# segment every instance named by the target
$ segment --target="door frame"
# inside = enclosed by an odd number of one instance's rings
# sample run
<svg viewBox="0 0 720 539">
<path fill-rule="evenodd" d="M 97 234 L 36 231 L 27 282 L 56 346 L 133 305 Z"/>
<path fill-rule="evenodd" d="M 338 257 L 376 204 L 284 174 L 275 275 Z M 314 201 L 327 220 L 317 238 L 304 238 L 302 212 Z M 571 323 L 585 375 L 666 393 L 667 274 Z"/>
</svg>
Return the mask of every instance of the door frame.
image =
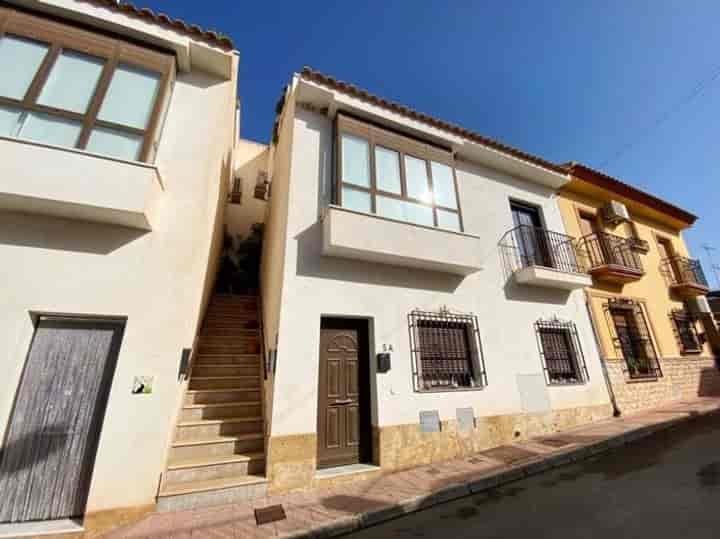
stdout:
<svg viewBox="0 0 720 539">
<path fill-rule="evenodd" d="M 360 425 L 359 434 L 360 442 L 358 463 L 365 464 L 373 464 L 372 429 L 372 388 L 371 384 L 372 376 L 371 331 L 371 322 L 369 318 L 336 315 L 322 315 L 320 322 L 320 333 L 324 329 L 352 329 L 357 330 L 359 347 L 358 356 L 359 371 L 358 376 L 358 386 L 360 417 Z M 318 373 L 316 419 L 317 445 L 316 455 L 317 469 L 331 468 L 337 466 L 332 464 L 322 465 L 320 458 L 320 438 L 321 416 L 320 402 L 322 391 L 322 380 L 320 374 L 322 356 L 321 341 L 319 337 L 318 344 Z"/>
<path fill-rule="evenodd" d="M 109 351 L 109 359 L 103 376 L 107 381 L 105 392 L 101 405 L 95 410 L 92 421 L 97 432 L 94 452 L 88 463 L 90 469 L 88 483 L 83 502 L 84 507 L 81 515 L 66 517 L 70 519 L 83 519 L 87 510 L 87 503 L 89 498 L 98 450 L 100 446 L 104 424 L 113 384 L 127 327 L 128 317 L 119 315 L 97 315 L 58 313 L 28 310 L 32 326 L 32 333 L 26 348 L 25 355 L 19 377 L 17 379 L 14 394 L 7 418 L 7 424 L 2 436 L 2 447 L 6 447 L 12 421 L 16 411 L 22 383 L 26 375 L 32 350 L 40 323 L 44 321 L 55 323 L 98 323 L 116 326 L 118 332 Z M 3 527 L 8 523 L 0 523 Z"/>
</svg>

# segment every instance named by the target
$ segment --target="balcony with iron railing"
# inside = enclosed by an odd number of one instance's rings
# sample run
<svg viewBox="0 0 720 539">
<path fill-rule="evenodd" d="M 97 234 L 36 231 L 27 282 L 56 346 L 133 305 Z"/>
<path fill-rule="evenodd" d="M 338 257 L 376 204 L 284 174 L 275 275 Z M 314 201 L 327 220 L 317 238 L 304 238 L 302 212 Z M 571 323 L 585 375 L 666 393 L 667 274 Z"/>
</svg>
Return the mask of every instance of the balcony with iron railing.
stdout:
<svg viewBox="0 0 720 539">
<path fill-rule="evenodd" d="M 570 290 L 592 285 L 591 279 L 584 271 L 579 261 L 574 238 L 565 234 L 527 225 L 520 225 L 505 233 L 499 243 L 500 250 L 506 275 L 515 279 L 518 284 L 522 284 Z"/>
<path fill-rule="evenodd" d="M 631 241 L 625 238 L 605 232 L 599 232 L 584 236 L 579 241 L 579 255 L 588 273 L 598 281 L 613 284 L 623 284 L 639 280 L 645 274 L 640 258 Z"/>
<path fill-rule="evenodd" d="M 709 286 L 701 265 L 699 260 L 678 256 L 672 256 L 661 261 L 660 269 L 666 280 L 672 292 L 684 299 L 704 295 L 709 292 Z"/>
</svg>

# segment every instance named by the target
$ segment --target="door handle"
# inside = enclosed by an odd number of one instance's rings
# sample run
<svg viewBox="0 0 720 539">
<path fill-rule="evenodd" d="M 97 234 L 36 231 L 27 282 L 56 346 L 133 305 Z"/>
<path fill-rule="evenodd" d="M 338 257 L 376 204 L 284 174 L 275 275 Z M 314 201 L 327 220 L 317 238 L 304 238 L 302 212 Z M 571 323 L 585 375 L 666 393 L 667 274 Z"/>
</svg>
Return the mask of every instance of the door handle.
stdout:
<svg viewBox="0 0 720 539">
<path fill-rule="evenodd" d="M 336 405 L 340 405 L 349 404 L 353 403 L 355 401 L 352 399 L 337 399 L 339 400 L 335 400 L 334 404 Z"/>
</svg>

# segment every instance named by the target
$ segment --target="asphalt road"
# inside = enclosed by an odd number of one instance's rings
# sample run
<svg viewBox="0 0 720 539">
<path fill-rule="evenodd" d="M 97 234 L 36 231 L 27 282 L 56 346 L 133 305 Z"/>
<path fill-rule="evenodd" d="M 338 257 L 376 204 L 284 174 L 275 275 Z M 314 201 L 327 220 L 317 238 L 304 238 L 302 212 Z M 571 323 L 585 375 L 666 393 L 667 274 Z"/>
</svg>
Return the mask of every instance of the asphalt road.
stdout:
<svg viewBox="0 0 720 539">
<path fill-rule="evenodd" d="M 707 538 L 720 539 L 720 415 L 697 420 L 587 461 L 523 480 L 492 491 L 439 506 L 351 534 L 352 539 L 432 538 L 455 539 L 501 538 L 508 539 L 525 537 L 562 539 L 609 538 L 696 539 Z"/>
</svg>

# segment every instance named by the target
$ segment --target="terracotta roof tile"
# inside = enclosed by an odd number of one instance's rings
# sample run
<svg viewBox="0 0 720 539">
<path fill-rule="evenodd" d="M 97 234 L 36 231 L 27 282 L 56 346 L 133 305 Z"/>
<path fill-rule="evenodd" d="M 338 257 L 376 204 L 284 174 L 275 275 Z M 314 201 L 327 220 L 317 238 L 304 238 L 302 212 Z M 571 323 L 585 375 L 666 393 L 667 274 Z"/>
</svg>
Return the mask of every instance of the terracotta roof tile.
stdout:
<svg viewBox="0 0 720 539">
<path fill-rule="evenodd" d="M 189 24 L 179 19 L 173 19 L 167 15 L 162 13 L 156 13 L 147 8 L 139 8 L 128 2 L 112 0 L 81 0 L 89 3 L 105 7 L 119 12 L 123 12 L 127 15 L 143 19 L 154 24 L 175 30 L 192 37 L 196 39 L 202 40 L 212 45 L 225 49 L 230 50 L 234 48 L 232 40 L 227 36 L 214 31 L 204 30 L 198 26 L 193 24 Z"/>
<path fill-rule="evenodd" d="M 697 216 L 656 196 L 641 190 L 618 179 L 580 163 L 573 162 L 562 165 L 567 172 L 580 179 L 621 195 L 629 199 L 634 200 L 673 217 L 691 226 L 697 220 Z"/>
<path fill-rule="evenodd" d="M 352 84 L 322 73 L 309 67 L 304 67 L 300 75 L 306 79 L 351 95 L 378 106 L 385 108 L 412 119 L 417 120 L 437 128 L 463 137 L 506 154 L 523 160 L 560 174 L 566 174 L 567 170 L 561 166 L 522 151 L 462 127 L 436 118 L 403 105 L 380 97 Z"/>
</svg>

